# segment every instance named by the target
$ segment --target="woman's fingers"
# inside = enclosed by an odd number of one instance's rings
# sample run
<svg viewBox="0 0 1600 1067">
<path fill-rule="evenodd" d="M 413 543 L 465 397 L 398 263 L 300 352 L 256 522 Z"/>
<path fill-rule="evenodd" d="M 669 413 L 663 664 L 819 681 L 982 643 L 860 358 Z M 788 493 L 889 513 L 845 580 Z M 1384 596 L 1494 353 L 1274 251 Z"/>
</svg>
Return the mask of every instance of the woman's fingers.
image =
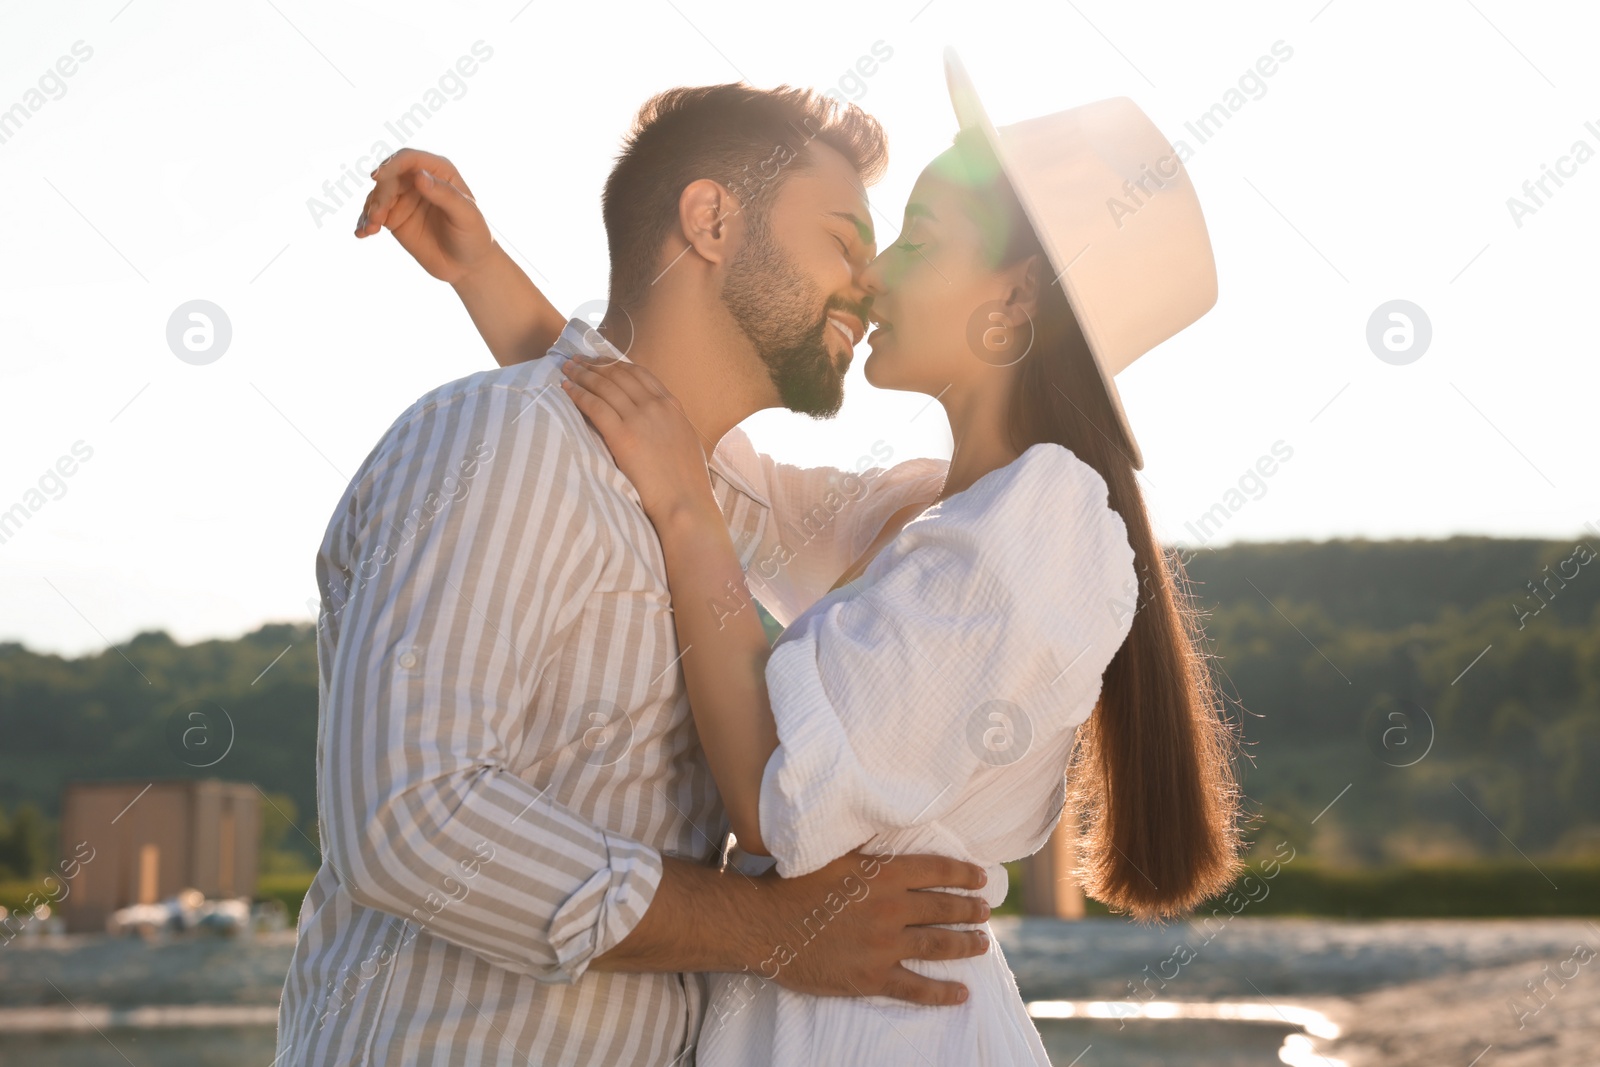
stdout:
<svg viewBox="0 0 1600 1067">
<path fill-rule="evenodd" d="M 424 197 L 427 193 L 419 179 L 424 169 L 438 181 L 445 183 L 471 200 L 472 193 L 454 166 L 446 157 L 417 149 L 403 148 L 383 161 L 370 173 L 376 184 L 366 198 L 356 232 L 358 238 L 380 231 L 396 205 L 409 193 Z"/>
<path fill-rule="evenodd" d="M 466 228 L 472 224 L 479 212 L 475 201 L 465 190 L 464 183 L 458 183 L 433 174 L 430 170 L 419 170 L 416 180 L 416 189 L 423 198 L 440 207 L 453 224 Z"/>
<path fill-rule="evenodd" d="M 561 386 L 582 413 L 587 416 L 604 438 L 609 442 L 622 427 L 622 418 L 606 400 L 571 379 L 561 381 Z"/>
<path fill-rule="evenodd" d="M 452 162 L 447 157 L 417 149 L 403 148 L 384 160 L 370 174 L 380 191 L 388 191 L 408 187 L 419 171 L 426 170 L 435 176 L 451 182 L 466 193 L 472 195 Z"/>
<path fill-rule="evenodd" d="M 578 357 L 577 361 L 584 367 L 601 376 L 623 391 L 634 404 L 641 407 L 668 395 L 657 379 L 641 366 L 628 361 L 617 359 L 603 359 L 597 360 Z"/>
<path fill-rule="evenodd" d="M 407 177 L 407 160 L 415 168 L 449 162 L 431 154 L 412 149 L 402 149 L 383 160 L 370 174 L 375 184 L 366 197 L 362 213 L 357 222 L 356 236 L 363 237 L 380 231 L 396 201 L 415 186 L 413 180 Z"/>
<path fill-rule="evenodd" d="M 656 397 L 668 398 L 666 400 L 678 400 L 661 383 L 661 379 L 655 377 L 648 366 L 641 366 L 636 363 L 628 363 L 627 370 L 632 377 L 637 381 L 643 393 Z"/>
<path fill-rule="evenodd" d="M 627 417 L 636 410 L 637 404 L 631 393 L 614 378 L 610 367 L 599 368 L 586 364 L 582 358 L 572 358 L 562 362 L 561 371 L 584 389 L 604 399 L 620 416 Z"/>
</svg>

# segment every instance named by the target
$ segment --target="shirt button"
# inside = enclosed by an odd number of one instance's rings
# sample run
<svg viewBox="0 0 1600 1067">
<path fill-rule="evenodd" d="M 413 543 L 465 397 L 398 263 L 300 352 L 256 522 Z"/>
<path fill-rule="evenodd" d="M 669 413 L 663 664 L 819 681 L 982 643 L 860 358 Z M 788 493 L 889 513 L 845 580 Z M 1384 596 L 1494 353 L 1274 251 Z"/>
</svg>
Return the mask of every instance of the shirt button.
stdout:
<svg viewBox="0 0 1600 1067">
<path fill-rule="evenodd" d="M 398 657 L 398 665 L 404 670 L 411 671 L 418 665 L 419 659 L 413 650 L 407 650 Z"/>
</svg>

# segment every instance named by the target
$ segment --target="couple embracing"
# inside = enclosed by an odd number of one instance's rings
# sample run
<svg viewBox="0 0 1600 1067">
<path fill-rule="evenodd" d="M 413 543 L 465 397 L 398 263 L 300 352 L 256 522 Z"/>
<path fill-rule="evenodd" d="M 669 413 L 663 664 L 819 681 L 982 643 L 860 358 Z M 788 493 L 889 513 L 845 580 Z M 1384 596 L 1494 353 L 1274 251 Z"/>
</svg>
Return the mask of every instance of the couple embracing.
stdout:
<svg viewBox="0 0 1600 1067">
<path fill-rule="evenodd" d="M 644 105 L 605 186 L 603 204 L 612 275 L 603 321 L 565 320 L 495 243 L 469 188 L 446 159 L 407 149 L 380 164 L 356 236 L 389 230 L 430 274 L 451 282 L 499 364 L 422 396 L 386 431 L 340 499 L 320 550 L 318 798 L 324 860 L 305 901 L 279 1018 L 279 1064 L 1049 1064 L 987 919 L 1007 893 L 1005 864 L 1040 849 L 1070 800 L 1084 822 L 1078 877 L 1088 894 L 1140 920 L 1176 915 L 1229 885 L 1239 866 L 1231 734 L 1214 696 L 1180 568 L 1157 544 L 1135 476 L 1143 462 L 1112 376 L 1208 311 L 1217 297 L 1213 256 L 1196 195 L 1168 142 L 1129 99 L 1111 99 L 995 129 L 953 53 L 945 58 L 960 132 L 915 182 L 897 241 L 879 249 L 865 190 L 886 166 L 886 139 L 871 116 L 804 90 L 726 85 L 668 90 Z M 951 421 L 954 456 L 849 471 L 784 464 L 757 451 L 737 423 L 777 405 L 824 419 L 839 411 L 846 368 L 870 324 L 868 382 L 936 397 Z M 770 645 L 754 600 L 785 627 Z"/>
</svg>

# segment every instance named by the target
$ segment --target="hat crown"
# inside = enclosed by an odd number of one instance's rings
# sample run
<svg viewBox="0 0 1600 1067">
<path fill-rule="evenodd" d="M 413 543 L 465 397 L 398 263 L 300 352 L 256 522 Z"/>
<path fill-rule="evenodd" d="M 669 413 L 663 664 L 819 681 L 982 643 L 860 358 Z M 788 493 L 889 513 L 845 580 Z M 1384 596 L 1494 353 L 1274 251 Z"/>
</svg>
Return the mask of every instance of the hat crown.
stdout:
<svg viewBox="0 0 1600 1067">
<path fill-rule="evenodd" d="M 958 56 L 946 49 L 946 72 L 952 100 L 961 127 L 982 129 L 1043 245 L 1092 353 L 1138 468 L 1143 462 L 1112 378 L 1141 356 L 1197 320 L 1216 304 L 1218 290 L 1214 255 L 1196 191 L 1174 147 L 1130 97 L 1112 97 L 996 128 L 989 120 Z"/>
<path fill-rule="evenodd" d="M 1217 302 L 1217 282 L 1214 257 L 1198 196 L 1174 148 L 1130 97 L 1115 97 L 997 128 L 1015 188 L 1068 291 L 1075 313 L 1113 375 L 1199 318 Z"/>
</svg>

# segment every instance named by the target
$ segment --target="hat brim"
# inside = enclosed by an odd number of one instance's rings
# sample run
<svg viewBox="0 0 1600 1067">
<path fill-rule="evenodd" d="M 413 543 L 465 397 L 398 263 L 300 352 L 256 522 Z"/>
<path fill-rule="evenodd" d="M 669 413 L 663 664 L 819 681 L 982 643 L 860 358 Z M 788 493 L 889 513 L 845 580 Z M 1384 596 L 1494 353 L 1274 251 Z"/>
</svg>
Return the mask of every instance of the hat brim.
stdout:
<svg viewBox="0 0 1600 1067">
<path fill-rule="evenodd" d="M 1114 374 L 1103 356 L 1103 347 L 1094 335 L 1094 326 L 1084 313 L 1081 294 L 1070 272 L 1070 267 L 1082 250 L 1067 250 L 1056 247 L 1048 228 L 1040 224 L 1041 215 L 1033 201 L 1032 189 L 1026 175 L 1019 173 L 994 125 L 988 117 L 969 75 L 954 49 L 946 47 L 944 57 L 948 90 L 960 129 L 974 128 L 980 130 L 1016 194 L 1030 225 L 1034 228 L 1055 275 L 1067 296 L 1072 311 L 1086 342 L 1118 423 L 1123 440 L 1119 445 L 1135 470 L 1144 468 L 1143 457 L 1114 380 Z"/>
</svg>

